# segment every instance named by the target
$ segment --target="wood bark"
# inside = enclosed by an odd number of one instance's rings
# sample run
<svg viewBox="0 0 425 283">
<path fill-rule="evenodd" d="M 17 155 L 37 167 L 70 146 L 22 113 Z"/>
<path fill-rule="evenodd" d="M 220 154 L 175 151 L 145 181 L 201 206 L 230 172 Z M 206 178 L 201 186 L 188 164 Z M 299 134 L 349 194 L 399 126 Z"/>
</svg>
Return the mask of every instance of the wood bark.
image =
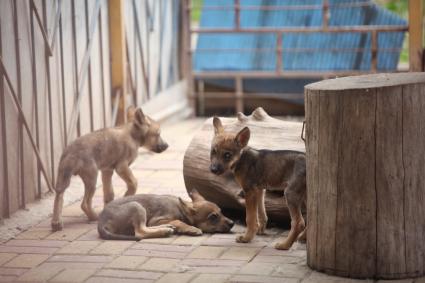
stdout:
<svg viewBox="0 0 425 283">
<path fill-rule="evenodd" d="M 305 89 L 306 109 L 307 203 L 307 257 L 308 265 L 314 269 L 332 274 L 357 278 L 379 278 L 394 279 L 420 276 L 424 275 L 425 251 L 425 178 L 425 101 L 425 73 L 407 73 L 405 74 L 382 74 L 350 77 L 328 80 L 308 85 Z"/>
<path fill-rule="evenodd" d="M 218 177 L 209 171 L 210 161 L 210 147 L 214 132 L 212 124 L 212 119 L 208 119 L 198 133 L 194 137 L 185 153 L 183 171 L 185 183 L 187 190 L 197 189 L 206 199 L 216 203 L 223 209 L 232 210 L 245 214 L 245 209 L 244 198 L 240 196 L 241 188 L 235 180 L 231 172 Z M 269 149 L 273 150 L 282 149 L 287 149 L 305 151 L 304 143 L 301 138 L 302 122 L 289 122 L 276 119 L 271 117 L 261 108 L 256 108 L 249 117 L 239 112 L 236 118 L 221 118 L 224 127 L 226 131 L 237 132 L 247 125 L 251 131 L 251 138 L 248 145 L 257 149 Z M 290 221 L 289 214 L 283 194 L 283 188 L 273 188 L 266 193 L 265 202 L 266 209 L 269 220 L 281 224 L 286 224 Z"/>
</svg>

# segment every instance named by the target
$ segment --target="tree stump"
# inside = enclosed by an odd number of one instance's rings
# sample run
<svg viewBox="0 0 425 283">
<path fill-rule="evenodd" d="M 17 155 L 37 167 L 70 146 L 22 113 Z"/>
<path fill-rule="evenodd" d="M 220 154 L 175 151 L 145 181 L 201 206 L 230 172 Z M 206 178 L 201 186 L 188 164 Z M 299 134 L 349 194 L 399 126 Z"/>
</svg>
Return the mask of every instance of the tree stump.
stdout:
<svg viewBox="0 0 425 283">
<path fill-rule="evenodd" d="M 395 74 L 381 74 L 331 79 L 305 86 L 306 110 L 307 188 L 307 261 L 311 268 L 332 274 L 358 278 L 385 278 L 389 279 L 424 276 L 425 258 L 425 85 L 425 73 L 399 73 Z"/>
<path fill-rule="evenodd" d="M 228 173 L 218 176 L 209 171 L 210 161 L 210 147 L 214 132 L 211 118 L 206 121 L 199 132 L 195 135 L 185 153 L 183 165 L 183 171 L 186 188 L 188 192 L 195 188 L 208 200 L 217 203 L 222 209 L 239 212 L 243 216 L 245 212 L 244 198 L 240 196 L 241 189 L 239 185 L 235 180 L 232 173 Z M 261 108 L 256 108 L 249 117 L 239 112 L 236 118 L 220 118 L 226 131 L 230 131 L 237 132 L 247 125 L 251 131 L 251 138 L 249 142 L 249 146 L 260 149 L 262 148 L 271 149 L 290 149 L 294 150 L 305 151 L 305 146 L 300 137 L 302 128 L 302 123 L 298 122 L 289 122 L 276 119 L 271 117 Z M 287 224 L 289 220 L 289 214 L 283 194 L 283 188 L 272 188 L 266 193 L 265 204 L 267 213 L 270 220 L 279 224 Z"/>
</svg>

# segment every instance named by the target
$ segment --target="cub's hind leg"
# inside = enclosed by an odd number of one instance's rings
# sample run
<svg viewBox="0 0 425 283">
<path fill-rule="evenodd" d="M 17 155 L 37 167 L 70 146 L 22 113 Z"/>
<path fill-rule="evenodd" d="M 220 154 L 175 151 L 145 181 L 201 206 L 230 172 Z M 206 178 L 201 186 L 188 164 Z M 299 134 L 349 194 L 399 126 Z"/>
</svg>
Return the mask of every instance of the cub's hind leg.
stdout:
<svg viewBox="0 0 425 283">
<path fill-rule="evenodd" d="M 289 249 L 297 239 L 297 238 L 305 229 L 305 222 L 301 212 L 302 205 L 304 201 L 306 193 L 305 181 L 299 178 L 295 178 L 290 181 L 286 190 L 285 191 L 285 196 L 291 219 L 291 228 L 289 233 L 287 237 L 276 244 L 274 248 L 285 250 Z"/>
<path fill-rule="evenodd" d="M 142 205 L 137 202 L 131 202 L 125 205 L 129 211 L 129 215 L 131 218 L 132 224 L 134 228 L 135 236 L 140 239 L 155 238 L 167 237 L 174 233 L 174 229 L 171 225 L 147 226 L 147 220 L 146 209 Z"/>
</svg>

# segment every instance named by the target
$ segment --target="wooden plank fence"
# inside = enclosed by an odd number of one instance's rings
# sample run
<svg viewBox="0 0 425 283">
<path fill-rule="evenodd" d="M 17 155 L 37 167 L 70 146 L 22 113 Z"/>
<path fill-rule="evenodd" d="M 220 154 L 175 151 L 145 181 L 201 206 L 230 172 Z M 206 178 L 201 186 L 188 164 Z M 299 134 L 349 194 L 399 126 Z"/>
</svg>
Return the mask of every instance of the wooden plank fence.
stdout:
<svg viewBox="0 0 425 283">
<path fill-rule="evenodd" d="M 110 50 L 111 44 L 108 7 L 109 0 L 28 0 L 22 1 L 0 0 L 0 220 L 21 208 L 25 208 L 26 204 L 40 198 L 47 192 L 53 190 L 60 156 L 64 147 L 77 137 L 97 129 L 115 124 L 116 118 L 125 109 L 117 107 L 120 100 L 112 99 Z M 179 22 L 178 1 L 123 0 L 125 9 L 126 67 L 129 71 L 125 82 L 129 87 L 127 92 L 115 94 L 130 104 L 142 105 L 180 79 L 177 63 L 178 45 L 177 27 Z"/>
</svg>

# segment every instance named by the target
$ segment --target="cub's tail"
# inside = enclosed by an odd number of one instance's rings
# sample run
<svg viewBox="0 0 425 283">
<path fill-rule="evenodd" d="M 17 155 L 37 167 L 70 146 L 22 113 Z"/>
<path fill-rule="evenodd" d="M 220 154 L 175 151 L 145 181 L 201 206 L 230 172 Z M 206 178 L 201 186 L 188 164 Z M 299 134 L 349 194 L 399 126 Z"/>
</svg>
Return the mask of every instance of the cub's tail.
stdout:
<svg viewBox="0 0 425 283">
<path fill-rule="evenodd" d="M 73 159 L 67 155 L 63 155 L 60 160 L 60 162 L 58 168 L 58 172 L 55 190 L 58 193 L 62 193 L 69 186 L 71 178 L 78 170 L 80 165 L 78 161 L 76 162 L 70 159 Z"/>
<path fill-rule="evenodd" d="M 141 239 L 135 236 L 118 234 L 109 231 L 105 225 L 99 221 L 98 224 L 98 232 L 101 238 L 107 240 L 121 240 L 134 241 L 138 241 Z"/>
</svg>

